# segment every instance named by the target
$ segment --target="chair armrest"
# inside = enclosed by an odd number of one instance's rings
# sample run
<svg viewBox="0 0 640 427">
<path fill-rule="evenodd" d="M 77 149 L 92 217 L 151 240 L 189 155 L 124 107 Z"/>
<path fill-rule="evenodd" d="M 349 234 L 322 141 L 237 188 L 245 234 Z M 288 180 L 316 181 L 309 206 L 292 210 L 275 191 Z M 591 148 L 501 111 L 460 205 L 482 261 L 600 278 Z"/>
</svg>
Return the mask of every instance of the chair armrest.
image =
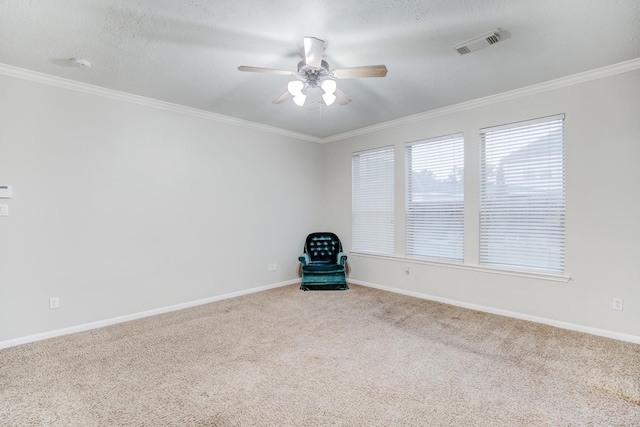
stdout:
<svg viewBox="0 0 640 427">
<path fill-rule="evenodd" d="M 298 258 L 300 262 L 303 266 L 308 265 L 310 262 L 310 258 L 308 254 L 306 253 L 302 253 Z"/>
<path fill-rule="evenodd" d="M 347 257 L 346 253 L 342 252 L 339 252 L 337 255 L 337 263 L 344 266 L 347 259 Z"/>
</svg>

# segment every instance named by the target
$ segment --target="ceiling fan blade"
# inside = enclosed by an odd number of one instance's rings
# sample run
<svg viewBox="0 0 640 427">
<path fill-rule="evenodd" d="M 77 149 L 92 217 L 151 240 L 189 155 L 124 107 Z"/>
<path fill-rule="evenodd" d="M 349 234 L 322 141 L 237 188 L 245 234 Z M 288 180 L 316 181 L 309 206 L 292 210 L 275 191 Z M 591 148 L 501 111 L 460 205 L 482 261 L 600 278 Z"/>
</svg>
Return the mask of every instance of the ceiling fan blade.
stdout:
<svg viewBox="0 0 640 427">
<path fill-rule="evenodd" d="M 324 41 L 313 37 L 304 37 L 303 43 L 304 45 L 305 62 L 308 66 L 317 68 L 321 68 L 322 59 L 324 48 Z"/>
<path fill-rule="evenodd" d="M 287 91 L 273 101 L 271 102 L 274 104 L 279 104 L 283 103 L 289 99 L 293 96 L 289 91 Z"/>
<path fill-rule="evenodd" d="M 352 101 L 344 92 L 339 89 L 336 89 L 334 93 L 336 97 L 336 102 L 340 105 L 346 105 L 352 102 Z"/>
<path fill-rule="evenodd" d="M 239 71 L 250 72 L 265 73 L 269 74 L 284 75 L 291 76 L 295 75 L 295 73 L 291 71 L 280 70 L 265 68 L 256 67 L 248 66 L 239 66 L 238 69 Z"/>
<path fill-rule="evenodd" d="M 388 71 L 385 65 L 374 65 L 370 66 L 363 66 L 339 69 L 333 70 L 332 73 L 335 78 L 342 79 L 354 78 L 373 77 L 385 77 Z"/>
</svg>

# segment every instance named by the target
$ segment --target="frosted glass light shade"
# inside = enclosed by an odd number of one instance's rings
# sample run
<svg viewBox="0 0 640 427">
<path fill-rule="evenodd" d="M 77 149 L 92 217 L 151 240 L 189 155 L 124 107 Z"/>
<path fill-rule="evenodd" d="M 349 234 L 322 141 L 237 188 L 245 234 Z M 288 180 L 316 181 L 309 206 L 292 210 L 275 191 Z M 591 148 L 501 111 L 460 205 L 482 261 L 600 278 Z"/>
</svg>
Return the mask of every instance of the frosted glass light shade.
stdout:
<svg viewBox="0 0 640 427">
<path fill-rule="evenodd" d="M 304 86 L 304 82 L 298 80 L 296 81 L 292 81 L 288 83 L 288 89 L 289 93 L 295 97 L 297 95 L 301 94 L 301 92 Z"/>
<path fill-rule="evenodd" d="M 298 93 L 298 94 L 294 96 L 293 101 L 295 104 L 301 107 L 303 106 L 306 100 L 306 95 L 302 94 L 303 93 Z"/>
<path fill-rule="evenodd" d="M 321 83 L 321 87 L 326 94 L 332 94 L 336 91 L 337 85 L 335 81 L 333 80 L 323 80 Z"/>
<path fill-rule="evenodd" d="M 322 96 L 322 97 L 324 101 L 327 106 L 331 105 L 335 102 L 336 98 L 336 96 L 332 93 L 324 93 Z"/>
</svg>

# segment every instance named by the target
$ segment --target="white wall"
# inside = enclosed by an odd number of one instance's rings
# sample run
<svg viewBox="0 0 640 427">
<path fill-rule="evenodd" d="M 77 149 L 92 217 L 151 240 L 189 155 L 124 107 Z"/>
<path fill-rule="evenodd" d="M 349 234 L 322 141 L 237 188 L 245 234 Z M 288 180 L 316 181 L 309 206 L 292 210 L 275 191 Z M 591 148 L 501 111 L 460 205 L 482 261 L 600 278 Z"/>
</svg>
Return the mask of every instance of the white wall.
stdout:
<svg viewBox="0 0 640 427">
<path fill-rule="evenodd" d="M 325 155 L 332 191 L 327 193 L 326 221 L 341 235 L 347 250 L 351 247 L 351 152 L 389 145 L 396 147 L 396 258 L 369 258 L 352 254 L 349 259 L 352 279 L 366 283 L 502 311 L 600 330 L 640 337 L 640 192 L 640 71 L 632 71 L 614 76 L 469 109 L 453 109 L 447 113 L 339 141 L 327 145 Z M 571 279 L 566 283 L 542 279 L 503 275 L 477 269 L 479 256 L 478 226 L 479 181 L 479 128 L 552 115 L 566 113 L 566 177 L 567 227 L 566 270 Z M 465 265 L 472 268 L 454 268 L 450 266 L 410 263 L 404 259 L 404 144 L 407 142 L 464 131 L 466 145 L 465 188 L 466 195 L 465 228 Z M 624 311 L 612 311 L 612 297 L 623 297 Z M 405 266 L 411 266 L 411 275 L 405 275 Z"/>
<path fill-rule="evenodd" d="M 306 190 L 317 186 L 323 147 L 319 144 L 206 119 L 0 75 L 0 183 L 13 185 L 14 198 L 0 200 L 10 206 L 10 217 L 0 217 L 0 342 L 295 279 L 304 237 L 316 227 L 320 202 L 317 194 Z M 59 296 L 61 308 L 49 311 L 49 297 Z M 279 268 L 274 272 L 267 272 L 267 265 L 276 262 Z"/>
<path fill-rule="evenodd" d="M 353 280 L 453 301 L 640 337 L 640 220 L 640 166 L 640 70 L 494 104 L 455 111 L 323 145 L 238 126 L 0 75 L 0 184 L 13 184 L 14 198 L 0 200 L 10 206 L 11 216 L 0 218 L 0 343 L 20 338 L 295 279 L 298 275 L 297 257 L 307 232 L 325 229 L 337 232 L 347 250 L 351 247 L 351 152 L 391 144 L 396 146 L 397 257 L 380 259 L 349 255 L 350 276 Z M 566 113 L 567 203 L 567 283 L 505 275 L 474 269 L 478 263 L 478 132 L 479 128 L 561 113 Z M 466 264 L 470 269 L 411 262 L 404 259 L 404 142 L 463 131 L 466 139 Z M 624 298 L 624 312 L 612 311 L 611 298 Z M 48 299 L 60 296 L 61 309 L 48 310 Z M 278 263 L 277 272 L 267 272 L 268 263 Z M 412 268 L 409 277 L 403 272 L 408 264 Z"/>
</svg>

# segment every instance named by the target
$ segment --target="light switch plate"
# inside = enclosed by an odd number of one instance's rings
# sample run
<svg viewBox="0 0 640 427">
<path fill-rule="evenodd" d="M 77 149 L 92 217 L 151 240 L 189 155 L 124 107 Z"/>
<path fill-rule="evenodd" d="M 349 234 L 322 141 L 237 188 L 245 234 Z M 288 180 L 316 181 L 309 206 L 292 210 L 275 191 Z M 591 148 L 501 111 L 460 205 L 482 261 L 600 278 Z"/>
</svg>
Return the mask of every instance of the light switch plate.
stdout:
<svg viewBox="0 0 640 427">
<path fill-rule="evenodd" d="M 9 208 L 7 204 L 0 204 L 0 216 L 9 216 Z"/>
<path fill-rule="evenodd" d="M 0 185 L 0 198 L 12 198 L 12 186 L 10 185 Z"/>
</svg>

